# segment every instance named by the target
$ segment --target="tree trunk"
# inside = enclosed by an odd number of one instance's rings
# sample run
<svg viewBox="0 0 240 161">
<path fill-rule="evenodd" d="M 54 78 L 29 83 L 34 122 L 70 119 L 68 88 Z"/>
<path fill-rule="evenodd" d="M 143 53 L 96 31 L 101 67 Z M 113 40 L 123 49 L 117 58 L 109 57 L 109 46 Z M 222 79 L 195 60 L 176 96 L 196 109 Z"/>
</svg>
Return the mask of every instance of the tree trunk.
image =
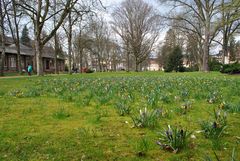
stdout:
<svg viewBox="0 0 240 161">
<path fill-rule="evenodd" d="M 70 11 L 68 17 L 69 25 L 69 29 L 68 33 L 69 31 L 68 36 L 68 49 L 69 63 L 69 74 L 72 74 L 72 28 L 71 23 L 72 25 L 71 21 L 72 22 L 71 16 L 71 12 Z"/>
<path fill-rule="evenodd" d="M 58 70 L 57 59 L 57 53 L 58 55 L 57 50 L 58 52 L 57 47 L 58 49 L 57 44 L 57 37 L 55 33 L 54 40 L 55 45 L 54 58 L 54 70 L 55 74 L 58 74 Z"/>
<path fill-rule="evenodd" d="M 222 64 L 225 64 L 225 56 L 229 55 L 228 54 L 228 41 L 226 36 L 224 33 L 223 42 L 222 55 Z"/>
<path fill-rule="evenodd" d="M 79 55 L 80 69 L 80 73 L 82 73 L 83 65 L 83 51 L 81 47 Z"/>
<path fill-rule="evenodd" d="M 102 68 L 101 64 L 100 55 L 98 53 L 98 61 L 99 71 L 102 72 Z"/>
<path fill-rule="evenodd" d="M 208 63 L 209 53 L 209 46 L 208 48 L 209 42 L 206 40 L 205 39 L 204 46 L 204 51 L 203 60 L 202 71 L 207 72 L 209 71 Z"/>
<path fill-rule="evenodd" d="M 15 0 L 12 0 L 14 15 L 14 20 L 16 36 L 15 43 L 17 50 L 17 65 L 18 69 L 17 69 L 20 74 L 22 74 L 21 58 L 20 51 L 20 43 L 19 30 L 19 26 L 16 18 L 17 14 L 16 4 Z M 12 35 L 14 35 L 13 32 Z"/>
<path fill-rule="evenodd" d="M 19 36 L 18 37 L 17 35 L 15 46 L 16 44 L 17 52 L 17 70 L 19 74 L 22 74 L 22 69 L 21 60 L 20 49 Z M 18 33 L 16 34 L 18 35 Z"/>
<path fill-rule="evenodd" d="M 36 55 L 37 72 L 38 77 L 39 76 L 43 76 L 43 66 L 42 62 L 43 64 L 42 55 L 42 51 L 43 47 L 40 43 L 40 40 L 36 39 L 35 41 Z"/>
<path fill-rule="evenodd" d="M 138 66 L 139 64 L 137 58 L 135 58 L 135 71 L 138 72 Z"/>
<path fill-rule="evenodd" d="M 131 71 L 130 70 L 130 54 L 128 50 L 127 52 L 127 72 Z"/>
<path fill-rule="evenodd" d="M 205 24 L 205 32 L 204 45 L 203 62 L 202 71 L 207 72 L 209 71 L 208 61 L 209 57 L 209 51 L 210 47 L 209 49 L 210 37 L 210 18 L 208 14 L 207 13 Z"/>
<path fill-rule="evenodd" d="M 0 76 L 4 76 L 4 68 L 5 54 L 5 38 L 3 33 L 1 37 L 2 41 L 2 49 L 1 53 L 0 57 L 1 55 L 0 60 Z"/>
<path fill-rule="evenodd" d="M 5 53 L 5 36 L 4 21 L 4 17 L 2 9 L 2 1 L 0 1 L 0 24 L 1 32 L 0 30 L 1 34 L 2 46 L 1 44 L 2 48 L 2 49 L 0 57 L 0 76 L 4 76 L 4 69 Z"/>
<path fill-rule="evenodd" d="M 58 46 L 57 42 L 58 44 L 57 39 L 57 31 L 54 35 L 54 43 L 55 47 L 54 56 L 54 70 L 55 74 L 58 74 L 58 70 L 57 59 L 57 53 L 58 55 L 57 51 L 59 50 L 57 50 L 59 46 Z M 57 5 L 56 0 L 54 0 L 54 7 L 53 5 L 54 9 L 53 7 L 55 13 L 56 13 L 56 9 Z M 54 28 L 56 28 L 56 16 L 55 14 L 53 18 L 54 20 Z"/>
<path fill-rule="evenodd" d="M 3 45 L 2 48 L 0 62 L 0 76 L 4 76 L 4 67 L 5 53 L 5 45 Z M 3 39 L 2 38 L 2 40 L 3 40 Z"/>
</svg>

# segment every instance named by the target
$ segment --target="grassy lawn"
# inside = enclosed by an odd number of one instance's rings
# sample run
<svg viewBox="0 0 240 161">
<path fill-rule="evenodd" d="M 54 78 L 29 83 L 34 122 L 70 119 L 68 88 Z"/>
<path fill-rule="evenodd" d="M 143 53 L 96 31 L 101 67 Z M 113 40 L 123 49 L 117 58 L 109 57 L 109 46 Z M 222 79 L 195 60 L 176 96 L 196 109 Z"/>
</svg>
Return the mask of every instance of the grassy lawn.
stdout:
<svg viewBox="0 0 240 161">
<path fill-rule="evenodd" d="M 222 160 L 231 160 L 232 152 L 235 148 L 235 159 L 240 161 L 240 76 L 231 76 L 218 73 L 174 73 L 150 72 L 132 73 L 120 72 L 118 73 L 104 73 L 61 75 L 50 75 L 42 77 L 0 78 L 0 160 L 108 160 L 180 160 L 206 160 L 207 156 L 216 161 L 214 153 Z M 174 152 L 156 143 L 162 138 L 160 132 L 165 133 L 168 125 L 191 132 L 184 146 Z M 217 137 L 212 133 L 207 133 L 203 126 L 203 122 L 210 125 L 210 130 L 215 122 L 218 129 L 223 128 L 222 121 L 226 116 L 227 120 L 224 127 Z M 214 118 L 214 110 L 218 113 L 219 118 Z"/>
</svg>

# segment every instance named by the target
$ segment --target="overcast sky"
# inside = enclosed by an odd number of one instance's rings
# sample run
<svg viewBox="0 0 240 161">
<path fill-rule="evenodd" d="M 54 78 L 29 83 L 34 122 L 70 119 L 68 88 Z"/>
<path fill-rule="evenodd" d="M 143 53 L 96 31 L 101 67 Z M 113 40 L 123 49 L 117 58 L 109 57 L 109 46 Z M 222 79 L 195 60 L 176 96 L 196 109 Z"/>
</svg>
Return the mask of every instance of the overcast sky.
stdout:
<svg viewBox="0 0 240 161">
<path fill-rule="evenodd" d="M 102 0 L 103 4 L 107 6 L 115 6 L 119 4 L 123 1 L 125 0 Z M 152 4 L 156 4 L 157 0 L 143 0 L 146 2 Z"/>
<path fill-rule="evenodd" d="M 111 21 L 111 14 L 114 8 L 120 5 L 124 0 L 101 0 L 104 6 L 105 8 L 106 6 L 106 11 L 104 11 L 100 12 L 104 18 L 108 21 Z M 158 2 L 157 4 L 157 0 L 142 0 L 148 3 L 153 6 L 156 10 L 160 10 L 158 11 L 162 13 L 166 12 L 168 7 L 164 6 L 161 6 Z M 166 31 L 167 31 L 167 29 L 163 29 L 165 30 L 162 30 L 160 34 L 159 41 L 162 41 L 164 39 Z"/>
</svg>

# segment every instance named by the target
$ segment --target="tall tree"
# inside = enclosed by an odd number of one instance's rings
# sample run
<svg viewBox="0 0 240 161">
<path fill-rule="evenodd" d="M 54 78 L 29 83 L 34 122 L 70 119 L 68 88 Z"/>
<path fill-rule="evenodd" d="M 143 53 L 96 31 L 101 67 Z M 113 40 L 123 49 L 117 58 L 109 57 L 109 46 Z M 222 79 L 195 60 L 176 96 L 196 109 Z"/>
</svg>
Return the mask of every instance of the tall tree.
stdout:
<svg viewBox="0 0 240 161">
<path fill-rule="evenodd" d="M 209 71 L 208 64 L 209 55 L 210 51 L 211 44 L 213 40 L 217 34 L 221 25 L 222 24 L 216 22 L 217 18 L 218 17 L 216 17 L 219 12 L 219 8 L 221 4 L 221 2 L 214 0 L 193 0 L 195 1 L 189 0 L 160 0 L 160 1 L 166 2 L 173 6 L 173 7 L 177 13 L 177 14 L 168 13 L 168 14 L 167 18 L 171 20 L 176 20 L 182 22 L 181 24 L 177 26 L 186 32 L 189 33 L 189 32 L 194 33 L 198 36 L 199 39 L 201 39 L 203 49 L 202 62 L 201 70 L 204 71 Z"/>
<path fill-rule="evenodd" d="M 78 27 L 77 24 L 82 22 L 81 21 L 83 16 L 93 12 L 94 8 L 96 8 L 98 5 L 97 1 L 98 3 L 99 1 L 101 6 L 101 1 L 99 0 L 80 0 L 82 1 L 78 1 L 74 6 L 73 5 L 69 11 L 67 18 L 63 26 L 63 28 L 67 36 L 68 46 L 68 56 L 69 74 L 71 74 L 71 70 L 73 66 L 72 64 L 76 64 L 75 63 L 73 52 L 73 30 L 77 28 Z"/>
<path fill-rule="evenodd" d="M 230 52 L 228 47 L 230 44 L 231 37 L 238 31 L 239 31 L 240 23 L 240 13 L 239 15 L 240 9 L 240 4 L 238 1 L 232 0 L 222 0 L 222 3 L 220 9 L 221 18 L 222 22 L 220 30 L 222 35 L 222 39 L 219 41 L 217 41 L 218 43 L 222 45 L 222 51 L 223 49 L 222 56 L 222 62 L 224 65 L 225 58 L 229 53 Z"/>
<path fill-rule="evenodd" d="M 58 29 L 62 24 L 64 20 L 68 14 L 70 9 L 76 4 L 77 0 L 68 0 L 63 2 L 63 3 L 56 12 L 49 12 L 51 11 L 50 6 L 52 6 L 53 2 L 49 0 L 40 0 L 36 1 L 26 0 L 20 0 L 18 4 L 25 12 L 25 14 L 29 16 L 32 21 L 34 28 L 35 46 L 36 54 L 37 74 L 38 75 L 43 75 L 42 54 L 43 48 L 46 43 L 52 38 Z M 56 23 L 56 25 L 44 38 L 42 34 L 44 28 L 47 24 L 47 22 L 53 18 L 53 16 L 57 14 L 59 14 L 59 18 Z"/>
<path fill-rule="evenodd" d="M 174 71 L 178 72 L 182 72 L 184 71 L 183 64 L 183 57 L 181 48 L 179 46 L 175 46 L 177 47 L 174 47 L 170 53 L 167 58 L 167 62 L 165 67 L 164 68 L 166 72 L 170 72 Z"/>
<path fill-rule="evenodd" d="M 199 42 L 198 36 L 197 36 L 193 33 L 191 34 L 187 34 L 186 37 L 187 35 L 186 39 L 187 37 L 186 46 L 186 54 L 184 56 L 186 57 L 187 61 L 188 64 L 190 68 L 194 66 L 197 66 L 199 70 L 200 68 L 201 70 L 202 58 L 202 47 L 200 46 L 201 42 L 200 40 Z"/>
<path fill-rule="evenodd" d="M 149 56 L 158 37 L 160 20 L 158 15 L 155 13 L 154 8 L 142 0 L 126 0 L 120 4 L 122 5 L 115 9 L 113 13 L 113 21 L 112 23 L 114 31 L 120 36 L 125 43 L 128 48 L 129 52 L 133 54 L 135 59 L 135 71 L 139 71 L 139 65 Z"/>
<path fill-rule="evenodd" d="M 0 76 L 3 76 L 4 74 L 4 69 L 5 53 L 5 24 L 4 26 L 5 22 L 4 23 L 5 19 L 5 13 L 3 1 L 0 1 L 0 25 L 1 41 L 1 48 L 0 63 Z"/>
<path fill-rule="evenodd" d="M 31 40 L 29 36 L 29 31 L 27 27 L 27 25 L 25 25 L 22 31 L 22 36 L 21 34 L 20 42 L 24 45 L 29 46 L 31 42 Z"/>
<path fill-rule="evenodd" d="M 174 28 L 170 28 L 167 32 L 165 36 L 163 44 L 159 50 L 160 50 L 158 54 L 159 65 L 163 67 L 164 66 L 167 64 L 167 60 L 169 56 L 172 52 L 173 49 L 177 46 L 182 47 L 183 42 L 179 40 L 183 39 L 179 37 L 182 37 L 178 35 L 180 35 L 180 31 L 178 31 L 178 30 Z"/>
<path fill-rule="evenodd" d="M 17 50 L 17 59 L 16 63 L 17 67 L 17 71 L 20 73 L 22 72 L 21 61 L 20 48 L 20 44 L 19 27 L 19 23 L 22 17 L 21 11 L 20 13 L 18 9 L 17 10 L 16 2 L 15 0 L 7 1 L 8 0 L 3 0 L 3 2 L 5 9 L 8 22 L 8 25 L 10 29 L 13 40 Z"/>
<path fill-rule="evenodd" d="M 99 17 L 94 19 L 93 19 L 91 23 L 90 24 L 90 29 L 92 32 L 91 37 L 92 35 L 93 43 L 92 41 L 91 51 L 92 53 L 96 58 L 98 66 L 98 68 L 97 70 L 101 72 L 104 71 L 104 56 L 106 41 L 109 37 L 109 29 L 106 22 L 103 18 L 104 17 Z"/>
</svg>

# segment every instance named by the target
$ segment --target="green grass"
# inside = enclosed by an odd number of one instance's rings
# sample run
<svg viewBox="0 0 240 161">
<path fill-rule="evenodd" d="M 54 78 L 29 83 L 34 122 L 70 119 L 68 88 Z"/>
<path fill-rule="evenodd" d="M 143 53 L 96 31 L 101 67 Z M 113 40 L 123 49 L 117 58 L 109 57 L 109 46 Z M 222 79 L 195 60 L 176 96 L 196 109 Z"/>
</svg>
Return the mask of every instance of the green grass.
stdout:
<svg viewBox="0 0 240 161">
<path fill-rule="evenodd" d="M 234 107 L 239 107 L 240 89 L 240 76 L 223 75 L 219 73 L 170 73 L 166 74 L 161 72 L 124 72 L 114 73 L 107 73 L 78 74 L 68 75 L 49 75 L 42 77 L 0 78 L 0 160 L 98 160 L 192 160 L 204 160 L 208 156 L 214 159 L 214 150 L 221 160 L 230 160 L 232 149 L 236 148 L 237 160 L 240 160 L 239 148 L 240 136 L 240 111 L 224 109 L 223 102 Z M 196 138 L 190 140 L 189 146 L 175 154 L 162 148 L 155 143 L 159 140 L 159 133 L 169 125 L 186 128 L 193 133 Z M 221 137 L 221 146 L 215 150 L 213 142 L 204 136 L 204 132 L 200 132 L 202 121 L 211 121 L 214 116 L 213 109 L 222 108 L 227 112 L 227 127 Z M 134 126 L 133 116 L 139 115 L 139 111 L 146 108 L 150 111 L 158 110 L 161 114 L 157 120 L 155 128 Z M 180 111 L 185 107 L 186 102 L 191 102 L 191 106 L 185 112 Z M 126 110 L 125 107 L 130 108 L 123 114 L 121 110 Z M 122 103 L 124 107 L 116 107 Z"/>
</svg>

